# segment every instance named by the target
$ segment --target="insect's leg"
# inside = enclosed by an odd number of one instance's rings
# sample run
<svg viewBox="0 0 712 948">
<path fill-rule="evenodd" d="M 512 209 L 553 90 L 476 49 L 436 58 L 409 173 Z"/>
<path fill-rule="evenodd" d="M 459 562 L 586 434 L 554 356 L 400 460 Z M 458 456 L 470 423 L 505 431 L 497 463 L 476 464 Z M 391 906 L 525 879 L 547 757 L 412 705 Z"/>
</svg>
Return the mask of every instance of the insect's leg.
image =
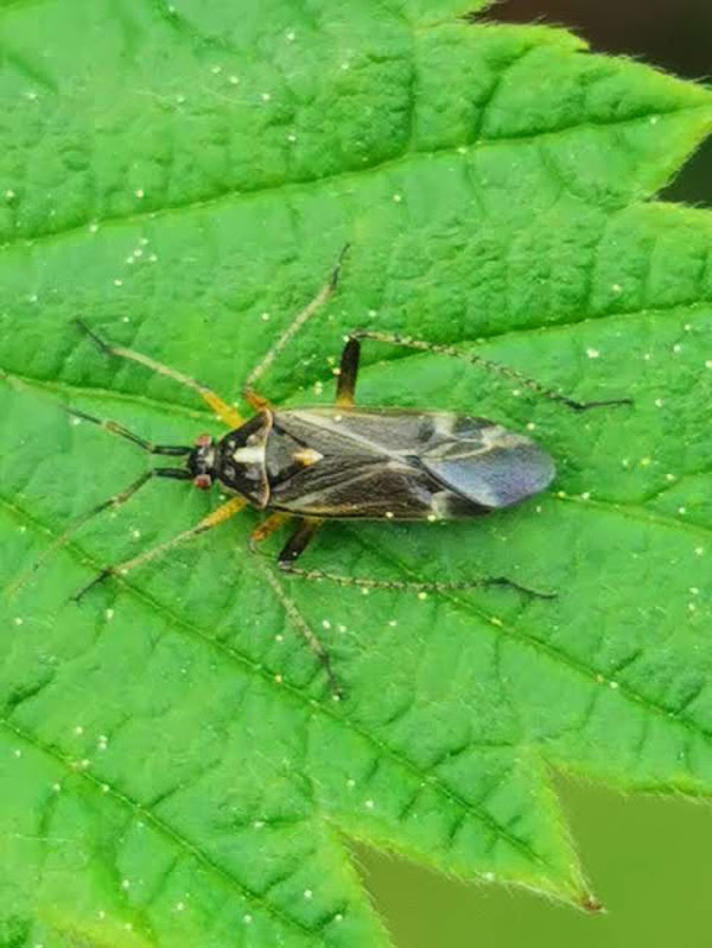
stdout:
<svg viewBox="0 0 712 948">
<path fill-rule="evenodd" d="M 339 700 L 344 694 L 332 669 L 329 654 L 297 608 L 295 604 L 286 594 L 279 580 L 272 567 L 258 558 L 262 570 L 267 580 L 283 607 L 288 617 L 303 637 L 310 648 L 323 666 L 328 679 L 332 696 L 335 700 Z"/>
<path fill-rule="evenodd" d="M 322 287 L 314 298 L 297 314 L 289 325 L 268 351 L 259 363 L 254 367 L 245 380 L 243 392 L 248 401 L 254 396 L 253 387 L 255 383 L 271 365 L 276 357 L 285 347 L 310 318 L 327 302 L 337 287 L 342 263 L 348 248 L 348 244 L 343 247 L 340 253 L 336 264 L 327 283 Z"/>
<path fill-rule="evenodd" d="M 350 333 L 350 339 L 369 339 L 422 351 L 426 351 L 455 357 L 471 364 L 479 366 L 515 381 L 539 395 L 551 400 L 561 402 L 573 410 L 581 412 L 596 407 L 626 404 L 632 404 L 632 398 L 622 398 L 580 402 L 542 385 L 535 380 L 528 377 L 513 368 L 472 353 L 465 353 L 452 346 L 431 343 L 406 336 L 377 331 L 357 330 Z"/>
<path fill-rule="evenodd" d="M 241 497 L 234 497 L 223 504 L 203 519 L 195 526 L 123 563 L 113 566 L 106 567 L 72 597 L 75 601 L 79 601 L 90 589 L 112 575 L 124 576 L 131 570 L 163 554 L 179 544 L 196 536 L 224 522 L 242 510 L 248 501 Z"/>
<path fill-rule="evenodd" d="M 248 403 L 257 411 L 260 412 L 271 407 L 268 399 L 258 394 L 254 389 L 248 388 L 243 388 L 243 396 Z"/>
<path fill-rule="evenodd" d="M 289 513 L 275 512 L 253 530 L 249 536 L 248 543 L 251 552 L 255 552 L 257 544 L 263 542 L 293 516 Z"/>
<path fill-rule="evenodd" d="M 279 568 L 284 571 L 290 571 L 294 569 L 293 565 L 296 560 L 304 551 L 321 525 L 324 520 L 316 518 L 300 519 L 297 526 L 280 553 L 277 560 Z"/>
<path fill-rule="evenodd" d="M 360 357 L 360 340 L 353 335 L 348 337 L 341 356 L 339 372 L 337 379 L 336 404 L 348 408 L 354 404 L 355 389 Z"/>
<path fill-rule="evenodd" d="M 79 528 L 98 514 L 111 507 L 116 508 L 122 505 L 150 480 L 156 477 L 166 477 L 176 479 L 191 479 L 190 473 L 184 469 L 163 468 L 150 470 L 144 473 L 125 489 L 96 505 L 73 521 L 68 528 L 47 547 L 35 563 L 16 580 L 6 588 L 6 592 L 9 597 L 14 596 L 19 590 L 53 553 L 60 549 Z"/>
<path fill-rule="evenodd" d="M 157 373 L 171 378 L 197 392 L 216 414 L 220 420 L 232 428 L 240 427 L 245 421 L 233 406 L 227 404 L 215 393 L 207 387 L 184 374 L 135 351 L 121 347 L 108 344 L 81 320 L 77 319 L 76 323 L 83 332 L 89 336 L 102 352 L 137 362 Z"/>
<path fill-rule="evenodd" d="M 551 599 L 556 597 L 556 593 L 546 592 L 531 589 L 505 577 L 483 577 L 471 580 L 447 582 L 426 582 L 402 580 L 380 580 L 363 577 L 344 575 L 316 569 L 304 569 L 292 566 L 289 573 L 306 579 L 318 581 L 327 580 L 343 586 L 353 586 L 365 589 L 410 590 L 421 593 L 462 591 L 485 586 L 505 586 L 535 598 Z"/>
</svg>

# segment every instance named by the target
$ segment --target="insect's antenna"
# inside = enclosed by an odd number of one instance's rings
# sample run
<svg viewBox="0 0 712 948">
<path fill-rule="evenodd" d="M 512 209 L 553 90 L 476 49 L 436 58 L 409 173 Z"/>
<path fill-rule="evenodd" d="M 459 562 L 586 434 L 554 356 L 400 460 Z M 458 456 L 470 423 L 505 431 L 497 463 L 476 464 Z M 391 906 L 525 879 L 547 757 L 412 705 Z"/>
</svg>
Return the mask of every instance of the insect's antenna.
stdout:
<svg viewBox="0 0 712 948">
<path fill-rule="evenodd" d="M 125 489 L 96 505 L 74 520 L 61 535 L 56 538 L 43 552 L 30 568 L 24 572 L 12 583 L 5 590 L 7 597 L 12 598 L 29 580 L 36 571 L 46 562 L 48 558 L 66 544 L 75 532 L 90 520 L 108 508 L 121 506 L 147 482 L 157 476 L 179 479 L 189 479 L 193 476 L 187 470 L 167 468 L 163 469 L 153 469 L 145 472 Z"/>
<path fill-rule="evenodd" d="M 158 445 L 139 436 L 117 422 L 96 417 L 77 409 L 65 407 L 65 411 L 73 416 L 90 422 L 137 445 L 149 453 L 158 455 L 179 456 L 186 456 L 193 450 L 191 446 L 180 446 Z"/>
</svg>

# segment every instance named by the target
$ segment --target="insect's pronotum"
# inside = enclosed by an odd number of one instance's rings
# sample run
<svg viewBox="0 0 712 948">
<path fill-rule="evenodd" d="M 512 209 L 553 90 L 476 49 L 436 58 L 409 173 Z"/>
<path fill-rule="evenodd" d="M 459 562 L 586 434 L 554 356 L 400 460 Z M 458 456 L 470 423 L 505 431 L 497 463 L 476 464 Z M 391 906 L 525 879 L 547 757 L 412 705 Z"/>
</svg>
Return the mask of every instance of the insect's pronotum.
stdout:
<svg viewBox="0 0 712 948">
<path fill-rule="evenodd" d="M 248 421 L 205 385 L 140 353 L 109 344 L 81 320 L 76 323 L 104 354 L 135 361 L 198 392 L 229 430 L 221 439 L 199 434 L 193 445 L 170 446 L 151 443 L 118 423 L 70 409 L 71 413 L 130 441 L 152 455 L 185 458 L 183 466 L 151 468 L 123 490 L 87 512 L 56 540 L 33 569 L 85 522 L 108 507 L 119 507 L 153 477 L 189 480 L 205 491 L 216 483 L 232 496 L 195 526 L 121 564 L 107 566 L 74 596 L 78 601 L 90 589 L 113 574 L 125 574 L 177 545 L 226 521 L 249 505 L 270 515 L 250 533 L 250 549 L 294 517 L 297 523 L 277 559 L 279 568 L 310 578 L 323 578 L 354 585 L 439 591 L 493 584 L 509 586 L 531 595 L 539 595 L 504 577 L 485 577 L 458 583 L 412 583 L 401 580 L 389 582 L 296 568 L 295 563 L 326 519 L 436 520 L 475 517 L 509 506 L 546 488 L 556 472 L 551 457 L 531 440 L 484 419 L 440 411 L 355 406 L 354 397 L 362 339 L 366 339 L 454 356 L 512 378 L 537 393 L 580 412 L 596 406 L 630 403 L 630 398 L 581 403 L 544 387 L 508 367 L 444 346 L 379 331 L 354 330 L 344 339 L 334 405 L 278 410 L 252 387 L 294 335 L 336 290 L 341 257 L 328 282 L 296 317 L 246 379 L 242 394 L 256 412 Z M 300 629 L 326 669 L 333 691 L 337 690 L 326 651 L 307 627 Z"/>
</svg>

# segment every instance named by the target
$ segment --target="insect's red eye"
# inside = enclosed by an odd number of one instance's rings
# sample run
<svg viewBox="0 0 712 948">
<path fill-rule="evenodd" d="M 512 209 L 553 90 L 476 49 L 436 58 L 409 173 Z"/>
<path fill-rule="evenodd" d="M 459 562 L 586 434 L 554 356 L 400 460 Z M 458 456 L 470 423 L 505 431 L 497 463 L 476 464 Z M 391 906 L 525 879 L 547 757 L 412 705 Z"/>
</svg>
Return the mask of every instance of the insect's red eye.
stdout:
<svg viewBox="0 0 712 948">
<path fill-rule="evenodd" d="M 197 436 L 195 440 L 196 447 L 206 447 L 210 446 L 212 442 L 212 437 L 208 434 L 204 433 Z"/>
<path fill-rule="evenodd" d="M 212 484 L 212 479 L 210 475 L 206 474 L 199 474 L 193 479 L 194 486 L 200 489 L 206 490 L 211 488 Z"/>
</svg>

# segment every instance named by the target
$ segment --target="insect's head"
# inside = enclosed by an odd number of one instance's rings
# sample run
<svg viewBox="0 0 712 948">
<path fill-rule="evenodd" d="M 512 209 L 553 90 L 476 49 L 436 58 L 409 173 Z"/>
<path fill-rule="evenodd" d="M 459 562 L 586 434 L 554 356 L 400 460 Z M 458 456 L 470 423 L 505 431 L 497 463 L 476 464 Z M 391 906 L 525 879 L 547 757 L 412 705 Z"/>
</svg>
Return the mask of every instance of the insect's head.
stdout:
<svg viewBox="0 0 712 948">
<path fill-rule="evenodd" d="M 216 440 L 208 434 L 201 434 L 195 440 L 195 446 L 191 451 L 187 459 L 187 468 L 193 478 L 193 483 L 197 488 L 205 490 L 210 489 L 216 476 L 215 470 L 216 458 Z"/>
</svg>

